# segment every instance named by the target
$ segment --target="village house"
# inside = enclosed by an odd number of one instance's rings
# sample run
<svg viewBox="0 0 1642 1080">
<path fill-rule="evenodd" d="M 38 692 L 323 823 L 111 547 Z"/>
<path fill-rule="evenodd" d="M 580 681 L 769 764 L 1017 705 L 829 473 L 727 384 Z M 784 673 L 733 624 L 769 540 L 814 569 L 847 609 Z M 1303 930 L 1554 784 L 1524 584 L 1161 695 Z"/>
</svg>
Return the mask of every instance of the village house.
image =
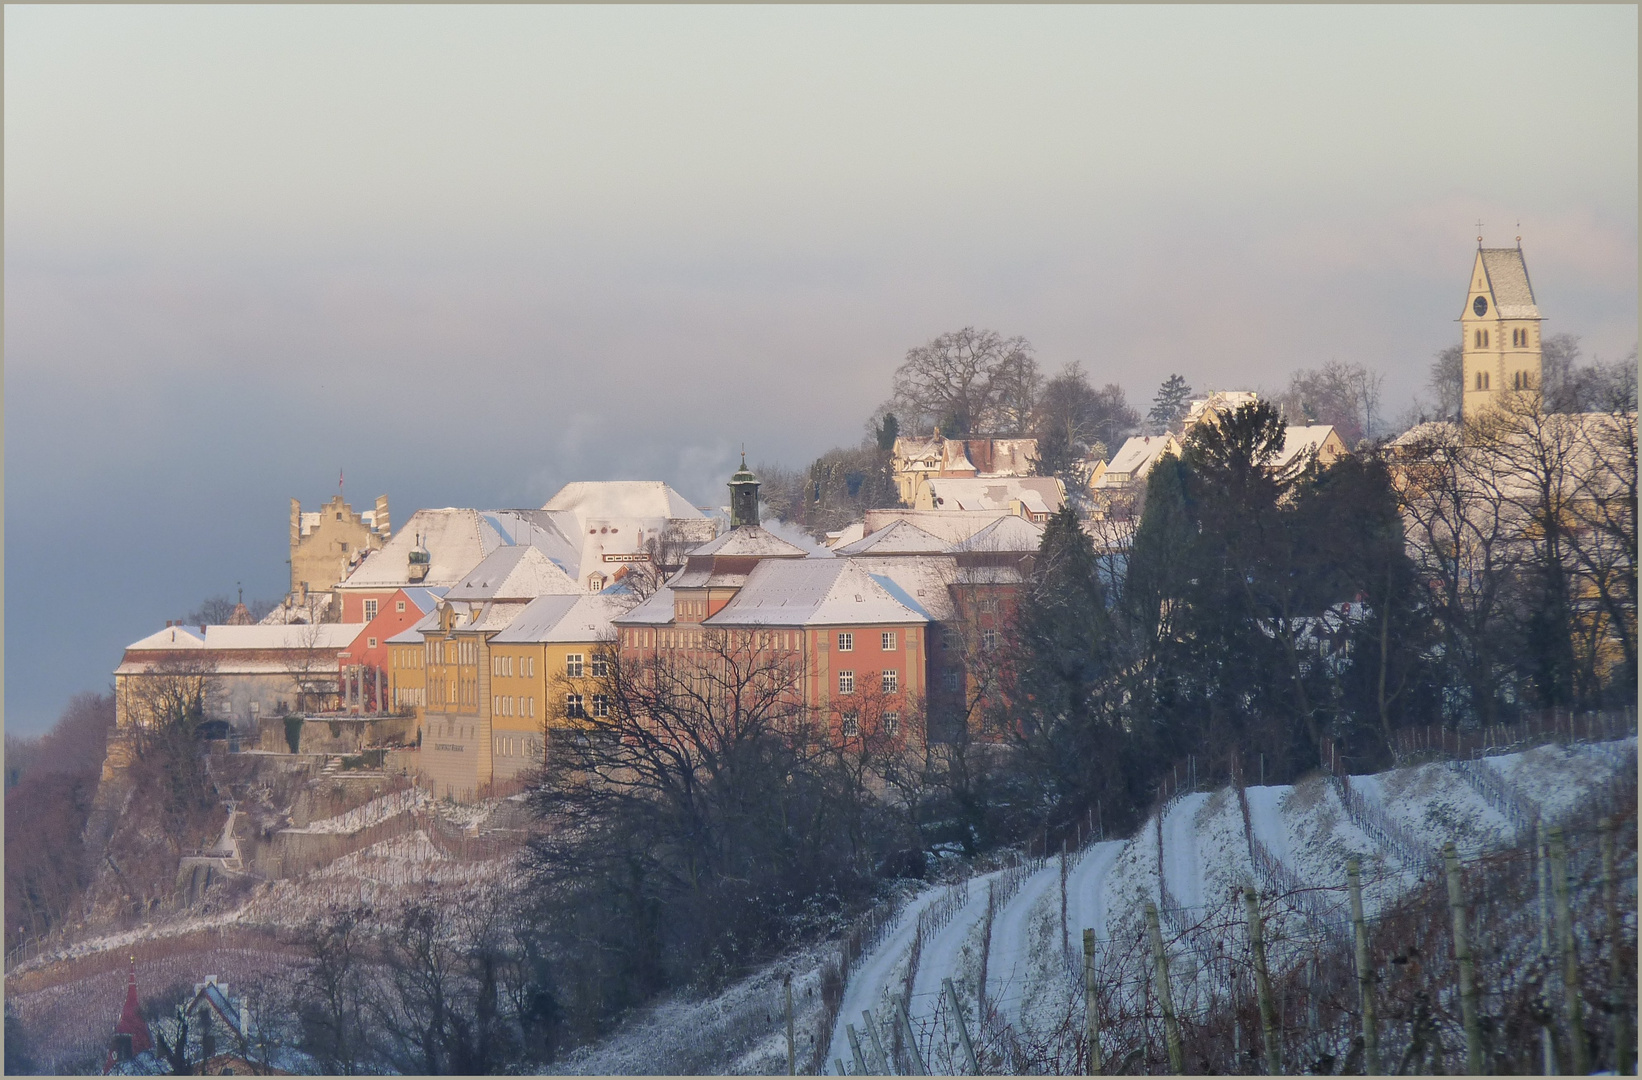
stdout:
<svg viewBox="0 0 1642 1080">
<path fill-rule="evenodd" d="M 1037 454 L 1037 440 L 1032 438 L 1006 438 L 978 437 L 959 439 L 944 438 L 938 432 L 930 437 L 902 437 L 896 439 L 892 452 L 891 466 L 900 499 L 906 505 L 913 505 L 921 484 L 931 478 L 972 478 L 1022 477 L 1031 475 Z"/>
</svg>

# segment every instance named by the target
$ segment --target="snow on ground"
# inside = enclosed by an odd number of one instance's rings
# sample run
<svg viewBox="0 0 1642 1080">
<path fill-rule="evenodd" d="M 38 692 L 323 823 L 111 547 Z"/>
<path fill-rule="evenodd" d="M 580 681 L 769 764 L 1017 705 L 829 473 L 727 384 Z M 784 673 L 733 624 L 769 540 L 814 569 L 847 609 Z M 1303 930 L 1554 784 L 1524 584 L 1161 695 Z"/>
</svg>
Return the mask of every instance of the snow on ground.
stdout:
<svg viewBox="0 0 1642 1080">
<path fill-rule="evenodd" d="M 612 1037 L 580 1049 L 553 1067 L 556 1073 L 578 1075 L 696 1075 L 717 1072 L 748 1075 L 779 1075 L 787 1072 L 786 1025 L 782 973 L 791 971 L 798 1064 L 802 1071 L 811 1054 L 813 1034 L 822 1012 L 821 969 L 836 947 L 827 943 L 769 965 L 716 996 L 693 1000 L 683 993 L 637 1011 Z"/>
<path fill-rule="evenodd" d="M 350 834 L 395 815 L 431 803 L 431 798 L 425 789 L 413 787 L 381 796 L 340 815 L 313 821 L 304 827 L 285 830 L 296 833 L 329 833 Z"/>
<path fill-rule="evenodd" d="M 876 1017 L 884 1017 L 884 1005 L 891 1004 L 904 981 L 912 942 L 917 930 L 918 916 L 944 895 L 949 887 L 944 885 L 923 890 L 908 901 L 891 929 L 877 947 L 857 960 L 846 989 L 826 1060 L 829 1064 L 835 1056 L 849 1062 L 851 1055 L 844 1026 L 850 1022 L 860 1027 L 862 1009 L 871 1009 Z"/>
<path fill-rule="evenodd" d="M 1353 788 L 1380 807 L 1390 818 L 1430 844 L 1434 852 L 1451 839 L 1463 858 L 1512 841 L 1513 827 L 1448 762 L 1432 762 L 1371 776 L 1350 778 Z"/>
<path fill-rule="evenodd" d="M 1194 793 L 1183 796 L 1168 809 L 1163 820 L 1163 870 L 1168 887 L 1176 903 L 1187 909 L 1197 909 L 1203 907 L 1203 866 L 1198 854 L 1198 814 L 1211 797 L 1206 793 Z"/>
<path fill-rule="evenodd" d="M 1010 1019 L 1018 1019 L 1043 992 L 1045 987 L 1045 967 L 1033 962 L 1035 958 L 1059 949 L 1059 864 L 1053 860 L 1025 881 L 1016 896 L 996 914 L 987 972 L 987 998 Z M 1068 875 L 1068 903 L 1070 908 L 1074 880 Z"/>
<path fill-rule="evenodd" d="M 1578 812 L 1582 794 L 1591 783 L 1607 783 L 1622 771 L 1635 769 L 1636 739 L 1628 738 L 1605 743 L 1539 746 L 1523 751 L 1484 759 L 1486 765 L 1500 774 L 1508 786 L 1537 805 L 1547 824 L 1565 823 Z"/>
<path fill-rule="evenodd" d="M 922 942 L 919 965 L 915 977 L 909 1014 L 914 1017 L 936 1013 L 942 993 L 943 979 L 950 977 L 963 1000 L 974 1000 L 979 986 L 982 937 L 985 931 L 985 919 L 988 903 L 988 888 L 1002 877 L 1003 870 L 971 879 L 969 883 L 969 899 L 946 926 Z M 874 1017 L 885 1015 L 875 1010 Z"/>
</svg>

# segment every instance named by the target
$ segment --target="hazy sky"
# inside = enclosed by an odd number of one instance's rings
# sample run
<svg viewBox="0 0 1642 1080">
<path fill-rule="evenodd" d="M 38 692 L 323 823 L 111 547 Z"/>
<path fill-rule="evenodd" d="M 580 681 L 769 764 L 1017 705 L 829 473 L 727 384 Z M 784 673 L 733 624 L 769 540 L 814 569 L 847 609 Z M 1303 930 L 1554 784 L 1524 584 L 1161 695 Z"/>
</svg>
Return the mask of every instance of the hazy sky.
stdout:
<svg viewBox="0 0 1642 1080">
<path fill-rule="evenodd" d="M 248 598 L 284 592 L 289 497 L 310 506 L 332 495 L 341 467 L 356 508 L 388 492 L 396 522 L 423 506 L 538 506 L 569 479 L 662 478 L 696 501 L 718 501 L 742 441 L 751 460 L 801 465 L 830 446 L 856 441 L 907 348 L 966 324 L 1027 336 L 1049 373 L 1073 360 L 1143 405 L 1172 370 L 1199 388 L 1278 387 L 1293 369 L 1339 358 L 1383 371 L 1393 412 L 1409 404 L 1434 353 L 1456 337 L 1479 217 L 1490 245 L 1521 235 L 1547 331 L 1580 333 L 1588 355 L 1623 356 L 1637 341 L 1637 12 L 1633 6 L 1271 7 L 466 7 L 5 7 L 5 706 L 12 730 L 39 731 L 75 691 L 107 687 L 123 646 L 243 580 Z"/>
</svg>

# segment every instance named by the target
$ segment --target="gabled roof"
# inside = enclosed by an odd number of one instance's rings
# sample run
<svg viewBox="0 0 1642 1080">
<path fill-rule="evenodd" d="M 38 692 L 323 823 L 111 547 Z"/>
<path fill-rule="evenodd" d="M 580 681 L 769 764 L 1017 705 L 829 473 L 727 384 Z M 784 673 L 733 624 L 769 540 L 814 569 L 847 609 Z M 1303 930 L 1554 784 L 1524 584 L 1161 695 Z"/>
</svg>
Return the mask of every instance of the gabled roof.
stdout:
<svg viewBox="0 0 1642 1080">
<path fill-rule="evenodd" d="M 1283 449 L 1271 463 L 1272 468 L 1285 469 L 1297 461 L 1303 455 L 1312 451 L 1320 451 L 1331 435 L 1335 434 L 1334 425 L 1289 425 L 1286 429 Z"/>
<path fill-rule="evenodd" d="M 1107 466 L 1102 482 L 1115 473 L 1127 478 L 1123 480 L 1111 480 L 1112 484 L 1124 483 L 1144 477 L 1167 450 L 1179 454 L 1179 443 L 1170 433 L 1152 436 L 1134 436 L 1126 440 Z"/>
<path fill-rule="evenodd" d="M 946 541 L 902 519 L 861 539 L 833 549 L 841 556 L 864 554 L 886 555 L 935 554 L 945 551 L 948 545 Z"/>
<path fill-rule="evenodd" d="M 368 589 L 387 590 L 412 584 L 409 575 L 409 555 L 419 542 L 431 557 L 423 585 L 454 585 L 493 551 L 507 543 L 503 531 L 483 519 L 480 510 L 448 507 L 416 511 L 400 530 L 379 550 L 371 553 L 340 586 L 345 589 Z"/>
<path fill-rule="evenodd" d="M 588 481 L 568 483 L 543 505 L 542 509 L 572 511 L 584 518 L 703 518 L 703 513 L 662 481 Z"/>
<path fill-rule="evenodd" d="M 536 547 L 512 546 L 495 550 L 446 593 L 445 600 L 449 602 L 463 601 L 508 600 L 528 601 L 540 595 L 552 593 L 567 594 L 581 591 L 577 583 Z"/>
<path fill-rule="evenodd" d="M 642 625 L 646 626 L 667 625 L 674 621 L 675 613 L 675 599 L 673 590 L 669 587 L 661 587 L 650 597 L 624 614 L 616 616 L 611 621 L 616 625 Z"/>
<path fill-rule="evenodd" d="M 1023 517 L 1012 515 L 1000 519 L 966 539 L 950 546 L 946 550 L 952 552 L 990 552 L 1019 553 L 1036 552 L 1040 549 L 1044 530 L 1041 526 Z"/>
<path fill-rule="evenodd" d="M 692 559 L 699 556 L 749 556 L 763 558 L 803 558 L 808 554 L 805 550 L 755 525 L 743 525 L 728 531 L 714 539 L 689 551 L 688 556 Z"/>
<path fill-rule="evenodd" d="M 1478 250 L 1487 285 L 1493 297 L 1496 317 L 1504 319 L 1540 319 L 1521 248 L 1484 248 Z"/>
<path fill-rule="evenodd" d="M 798 626 L 928 622 L 931 617 L 888 575 L 874 575 L 850 558 L 764 561 L 748 575 L 746 584 L 724 608 L 703 622 L 708 626 Z"/>
<path fill-rule="evenodd" d="M 527 605 L 505 629 L 491 638 L 491 644 L 599 642 L 608 639 L 613 633 L 612 619 L 632 608 L 634 598 L 629 595 L 601 593 L 576 596 L 541 596 Z"/>
<path fill-rule="evenodd" d="M 851 560 L 856 566 L 877 578 L 886 579 L 900 589 L 902 594 L 936 621 L 950 620 L 955 613 L 950 587 L 953 583 L 973 581 L 976 571 L 960 568 L 953 557 L 944 555 L 913 558 L 858 556 Z"/>
</svg>

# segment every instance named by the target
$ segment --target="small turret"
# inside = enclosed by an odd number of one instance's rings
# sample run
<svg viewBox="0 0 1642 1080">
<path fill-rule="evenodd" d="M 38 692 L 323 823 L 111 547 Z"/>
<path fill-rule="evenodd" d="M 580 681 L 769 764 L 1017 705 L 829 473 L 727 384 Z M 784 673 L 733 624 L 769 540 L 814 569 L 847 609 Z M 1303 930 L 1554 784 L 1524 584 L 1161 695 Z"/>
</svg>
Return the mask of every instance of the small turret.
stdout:
<svg viewBox="0 0 1642 1080">
<path fill-rule="evenodd" d="M 424 581 L 429 571 L 431 560 L 431 555 L 424 545 L 418 533 L 415 545 L 408 555 L 408 565 L 407 578 L 411 583 L 418 584 Z"/>
<path fill-rule="evenodd" d="M 756 476 L 746 466 L 744 450 L 739 470 L 733 474 L 729 484 L 731 495 L 731 527 L 735 528 L 748 525 L 759 526 L 758 498 L 760 485 Z"/>
</svg>

